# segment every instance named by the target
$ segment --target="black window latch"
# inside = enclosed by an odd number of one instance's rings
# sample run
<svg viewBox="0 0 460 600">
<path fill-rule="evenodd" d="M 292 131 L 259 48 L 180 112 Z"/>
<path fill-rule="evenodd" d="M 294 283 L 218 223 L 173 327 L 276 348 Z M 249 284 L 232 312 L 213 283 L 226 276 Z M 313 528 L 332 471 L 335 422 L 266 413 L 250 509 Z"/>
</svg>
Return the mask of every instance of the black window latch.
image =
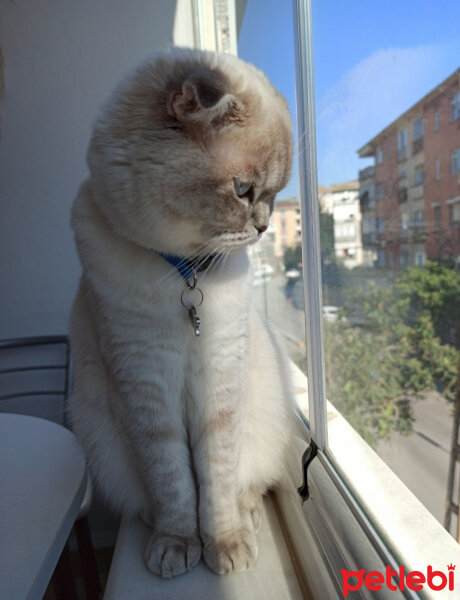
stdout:
<svg viewBox="0 0 460 600">
<path fill-rule="evenodd" d="M 308 483 L 307 475 L 309 466 L 317 454 L 318 452 L 318 447 L 312 439 L 309 446 L 305 451 L 302 457 L 303 482 L 302 486 L 298 488 L 298 492 L 302 499 L 302 504 L 309 498 L 310 494 Z"/>
</svg>

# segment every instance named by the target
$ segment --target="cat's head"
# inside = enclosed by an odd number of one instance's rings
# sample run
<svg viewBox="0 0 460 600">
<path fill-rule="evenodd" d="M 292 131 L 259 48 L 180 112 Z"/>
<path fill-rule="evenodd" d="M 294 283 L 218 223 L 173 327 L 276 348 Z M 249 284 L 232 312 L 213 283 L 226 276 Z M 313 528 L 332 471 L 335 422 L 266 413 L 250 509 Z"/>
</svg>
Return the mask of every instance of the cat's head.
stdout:
<svg viewBox="0 0 460 600">
<path fill-rule="evenodd" d="M 238 249 L 257 240 L 267 227 L 275 196 L 287 183 L 292 163 L 291 121 L 286 102 L 259 70 L 235 57 L 188 49 L 173 48 L 157 54 L 145 62 L 119 85 L 103 109 L 96 123 L 88 152 L 88 161 L 95 200 L 115 230 L 126 238 L 145 247 L 185 256 L 200 250 L 213 252 Z"/>
</svg>

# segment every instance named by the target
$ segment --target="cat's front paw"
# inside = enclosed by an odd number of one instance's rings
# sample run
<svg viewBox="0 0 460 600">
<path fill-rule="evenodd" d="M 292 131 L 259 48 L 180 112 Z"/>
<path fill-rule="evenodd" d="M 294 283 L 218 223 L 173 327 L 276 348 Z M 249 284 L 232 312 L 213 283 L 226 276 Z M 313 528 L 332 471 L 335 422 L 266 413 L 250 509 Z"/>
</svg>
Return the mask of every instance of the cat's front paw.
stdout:
<svg viewBox="0 0 460 600">
<path fill-rule="evenodd" d="M 218 574 L 228 574 L 232 572 L 246 571 L 252 569 L 256 561 L 258 550 L 255 535 L 251 532 L 245 529 L 240 529 L 226 533 L 216 538 L 211 538 L 204 544 L 203 555 L 206 563 L 211 570 Z"/>
<path fill-rule="evenodd" d="M 144 557 L 147 567 L 154 573 L 164 578 L 168 578 L 180 575 L 192 569 L 199 562 L 201 555 L 201 540 L 196 536 L 190 536 L 162 535 L 152 534 L 149 539 L 145 548 Z"/>
</svg>

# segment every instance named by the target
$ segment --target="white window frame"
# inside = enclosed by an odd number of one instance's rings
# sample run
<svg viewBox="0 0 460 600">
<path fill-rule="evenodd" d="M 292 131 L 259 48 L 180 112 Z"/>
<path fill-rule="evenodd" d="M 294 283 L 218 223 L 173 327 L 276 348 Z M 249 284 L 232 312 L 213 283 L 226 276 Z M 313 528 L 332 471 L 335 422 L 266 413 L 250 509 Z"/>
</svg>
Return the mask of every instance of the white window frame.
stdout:
<svg viewBox="0 0 460 600">
<path fill-rule="evenodd" d="M 436 157 L 435 162 L 435 173 L 436 181 L 440 181 L 441 177 L 441 170 L 440 157 Z"/>
<path fill-rule="evenodd" d="M 306 390 L 299 393 L 299 435 L 292 438 L 290 462 L 276 497 L 299 565 L 307 577 L 307 584 L 314 598 L 341 598 L 340 568 L 382 570 L 382 564 L 395 566 L 401 564 L 414 571 L 428 564 L 447 564 L 460 557 L 458 545 L 326 399 L 323 354 L 319 222 L 317 188 L 315 111 L 314 103 L 311 0 L 293 0 L 299 172 L 305 174 L 300 180 L 300 191 L 307 358 L 307 377 L 293 365 L 295 389 Z M 319 449 L 317 457 L 309 467 L 310 498 L 302 508 L 296 495 L 301 474 L 299 458 L 311 438 Z M 353 598 L 436 598 L 426 586 L 421 593 L 411 591 L 371 593 L 364 589 L 353 593 Z"/>
</svg>

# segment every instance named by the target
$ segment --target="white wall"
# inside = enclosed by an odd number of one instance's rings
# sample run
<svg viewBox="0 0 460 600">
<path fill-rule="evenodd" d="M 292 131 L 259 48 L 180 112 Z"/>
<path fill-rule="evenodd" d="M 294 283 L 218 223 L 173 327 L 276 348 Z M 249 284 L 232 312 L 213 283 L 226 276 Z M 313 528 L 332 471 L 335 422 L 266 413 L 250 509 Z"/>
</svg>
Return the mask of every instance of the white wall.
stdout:
<svg viewBox="0 0 460 600">
<path fill-rule="evenodd" d="M 124 71 L 155 49 L 172 43 L 174 23 L 177 29 L 181 14 L 176 15 L 176 2 L 172 0 L 17 0 L 13 3 L 0 0 L 0 37 L 5 63 L 5 91 L 1 107 L 0 172 L 0 338 L 47 334 L 65 333 L 72 299 L 76 289 L 80 269 L 69 224 L 70 208 L 80 182 L 86 175 L 85 154 L 92 122 L 98 107 Z"/>
</svg>

